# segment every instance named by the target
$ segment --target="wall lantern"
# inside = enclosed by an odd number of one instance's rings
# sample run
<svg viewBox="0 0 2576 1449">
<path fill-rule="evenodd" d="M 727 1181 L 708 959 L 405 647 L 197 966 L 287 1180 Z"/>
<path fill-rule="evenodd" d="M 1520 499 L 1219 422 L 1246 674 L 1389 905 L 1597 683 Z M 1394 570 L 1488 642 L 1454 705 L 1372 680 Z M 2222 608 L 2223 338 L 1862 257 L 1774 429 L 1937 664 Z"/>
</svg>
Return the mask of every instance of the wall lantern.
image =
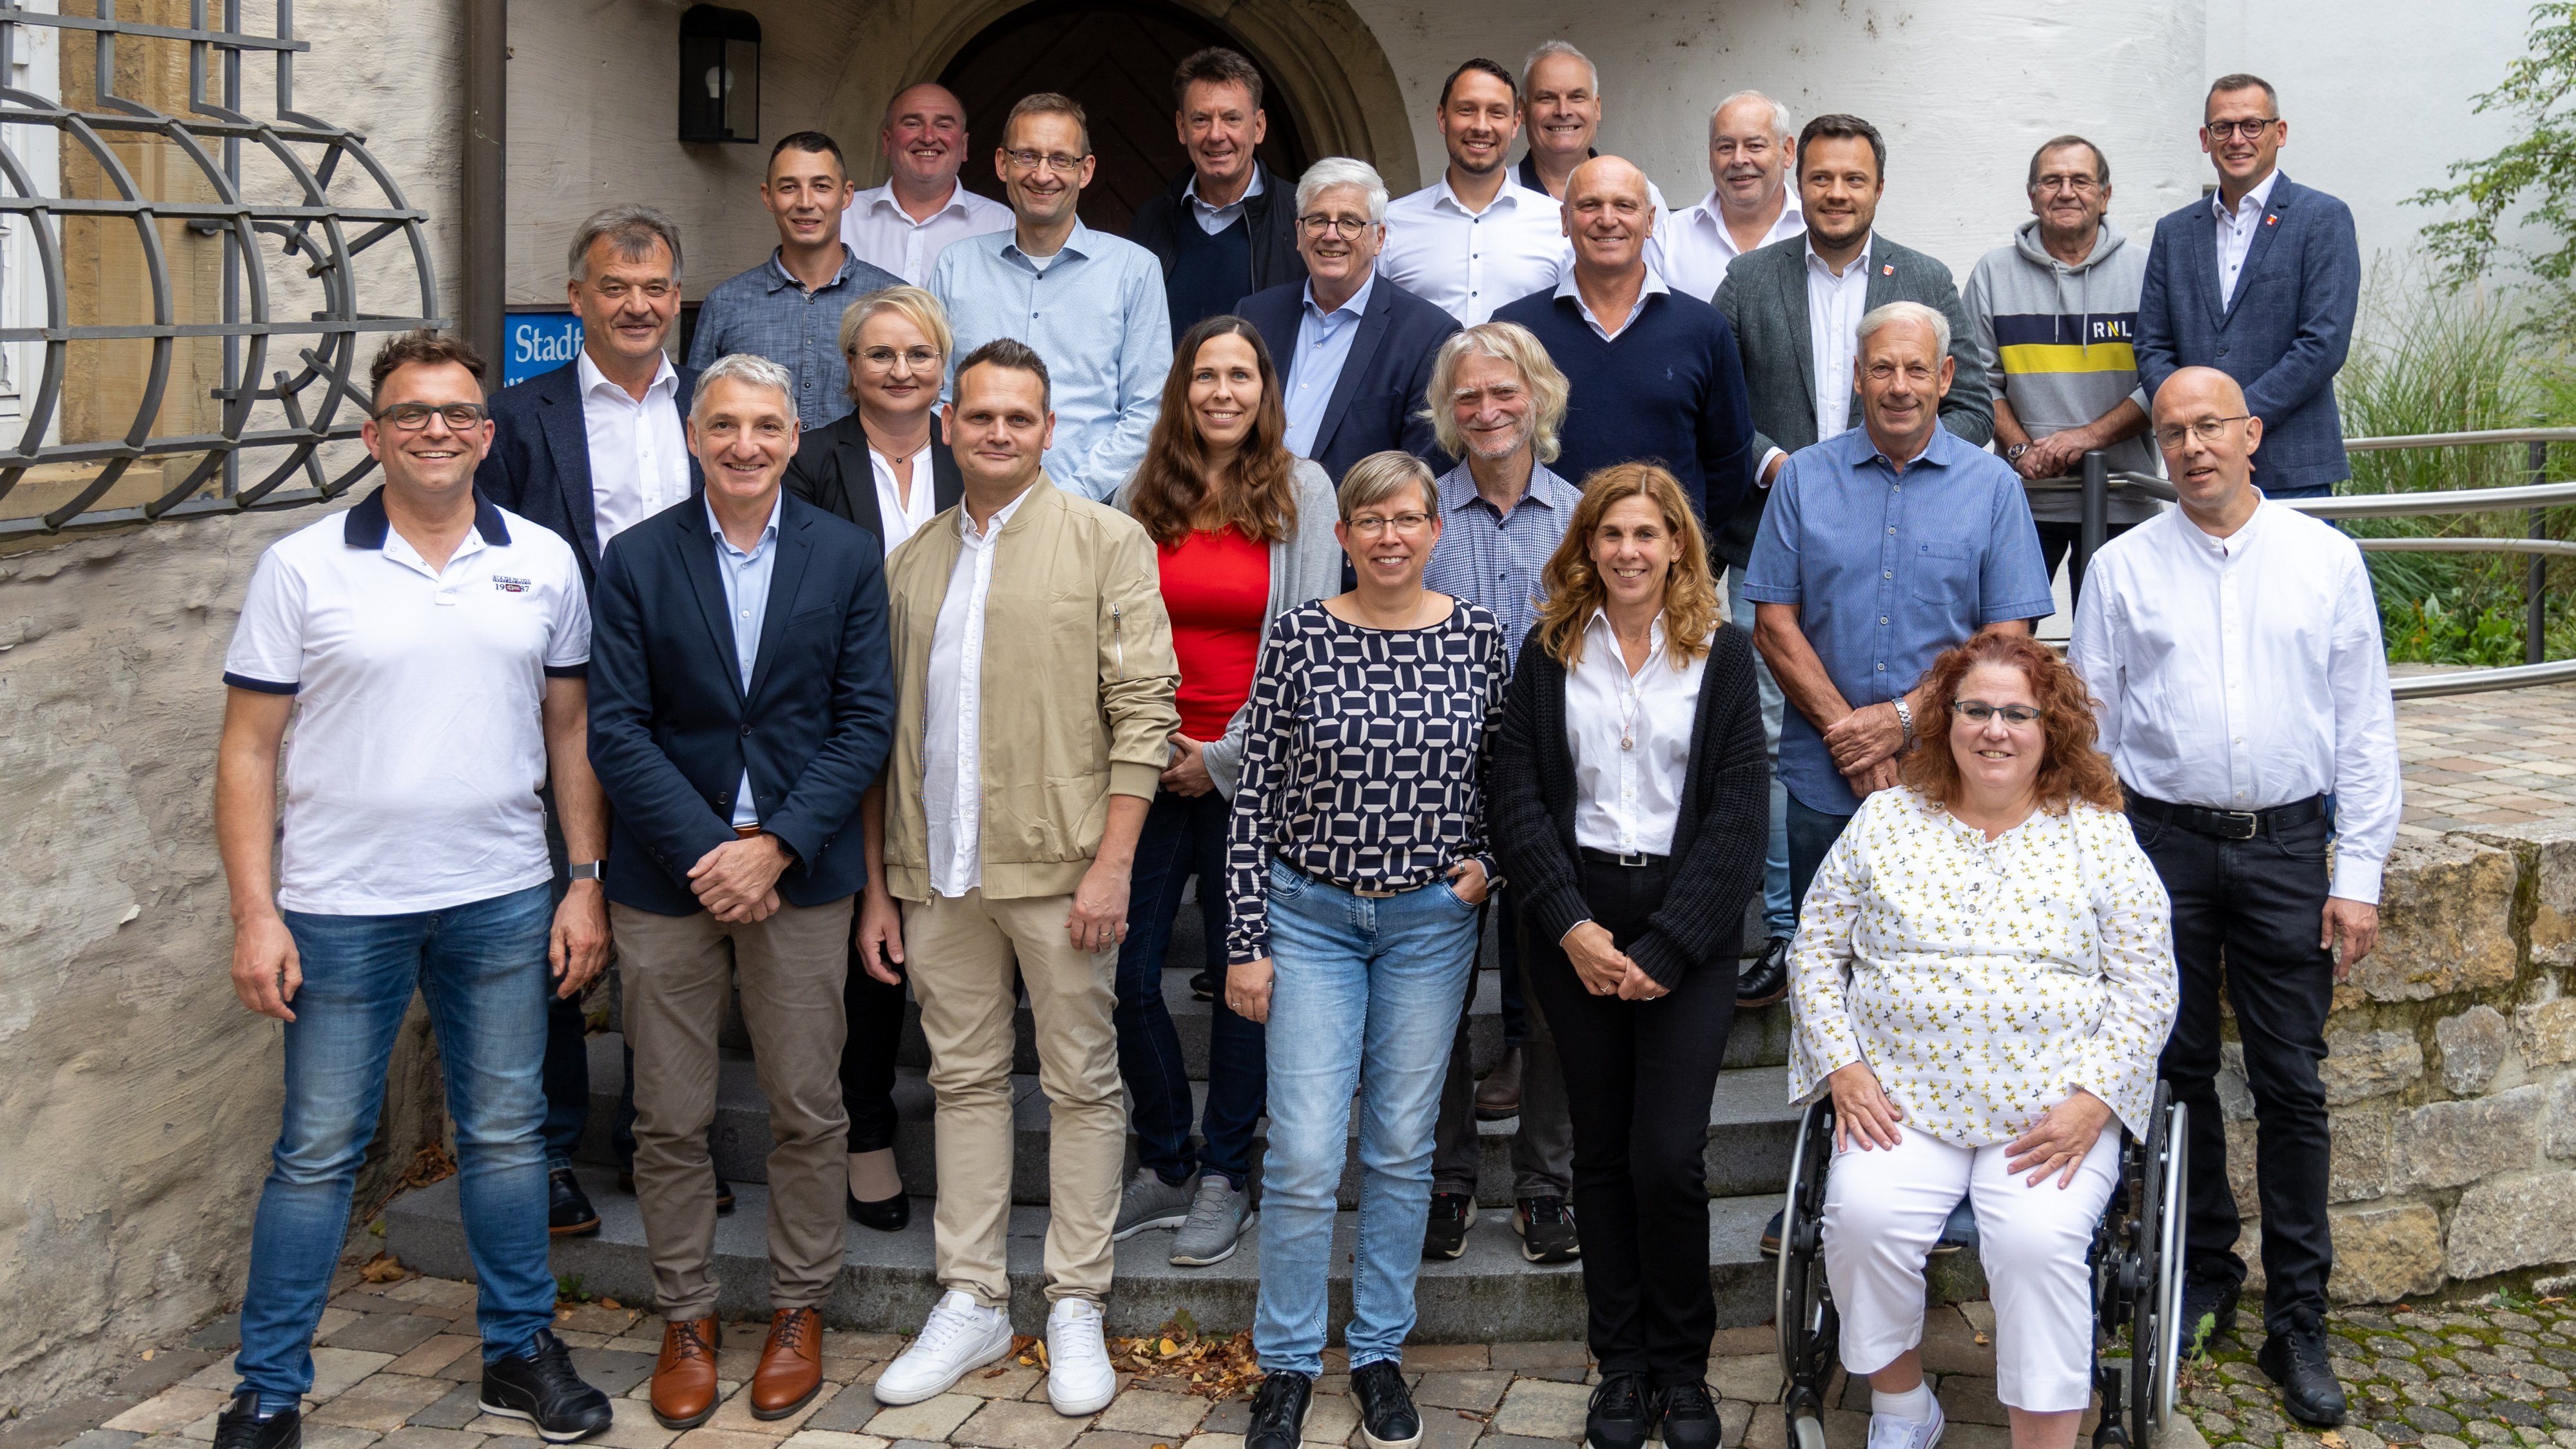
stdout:
<svg viewBox="0 0 2576 1449">
<path fill-rule="evenodd" d="M 747 11 L 709 4 L 690 6 L 680 18 L 679 112 L 678 139 L 683 142 L 756 143 L 759 139 L 759 57 L 761 30 L 758 20 Z"/>
</svg>

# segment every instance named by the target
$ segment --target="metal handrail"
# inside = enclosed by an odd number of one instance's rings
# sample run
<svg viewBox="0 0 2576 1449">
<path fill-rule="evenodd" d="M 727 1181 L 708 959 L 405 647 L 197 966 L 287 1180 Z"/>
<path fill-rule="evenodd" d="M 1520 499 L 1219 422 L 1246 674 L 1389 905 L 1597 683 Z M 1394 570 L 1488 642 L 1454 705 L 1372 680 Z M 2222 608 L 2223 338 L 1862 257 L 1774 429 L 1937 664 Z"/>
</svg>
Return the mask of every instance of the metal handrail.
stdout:
<svg viewBox="0 0 2576 1449">
<path fill-rule="evenodd" d="M 2489 512 L 2576 504 L 2576 481 L 2495 488 L 2343 495 L 2273 500 L 2318 518 L 2376 518 Z"/>
<path fill-rule="evenodd" d="M 2457 671 L 2401 677 L 2392 681 L 2391 694 L 2398 701 L 2576 682 L 2576 659 L 2488 669 Z"/>
<path fill-rule="evenodd" d="M 2344 439 L 2343 446 L 2347 452 L 2446 447 L 2518 442 L 2528 443 L 2576 442 L 2576 428 L 2535 427 L 2531 428 L 2478 430 L 2450 433 L 2354 438 Z"/>
</svg>

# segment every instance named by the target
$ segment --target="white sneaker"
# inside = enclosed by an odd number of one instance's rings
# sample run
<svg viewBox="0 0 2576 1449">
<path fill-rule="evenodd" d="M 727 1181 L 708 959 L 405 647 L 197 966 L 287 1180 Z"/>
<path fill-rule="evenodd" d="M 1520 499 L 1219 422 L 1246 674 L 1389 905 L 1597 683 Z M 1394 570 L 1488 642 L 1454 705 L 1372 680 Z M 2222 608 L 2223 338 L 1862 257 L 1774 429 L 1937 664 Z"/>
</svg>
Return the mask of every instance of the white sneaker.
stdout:
<svg viewBox="0 0 2576 1449">
<path fill-rule="evenodd" d="M 965 1292 L 950 1289 L 934 1306 L 921 1331 L 897 1358 L 885 1368 L 873 1388 L 877 1401 L 886 1405 L 909 1405 L 949 1391 L 968 1373 L 1007 1355 L 1014 1339 L 1005 1310 L 980 1306 Z"/>
<path fill-rule="evenodd" d="M 1048 1364 L 1047 1390 L 1050 1403 L 1062 1415 L 1079 1417 L 1094 1414 L 1107 1407 L 1116 1394 L 1117 1380 L 1106 1350 L 1100 1308 L 1084 1300 L 1066 1297 L 1054 1303 L 1045 1330 Z"/>
<path fill-rule="evenodd" d="M 1868 1449 L 1935 1449 L 1947 1424 L 1936 1398 L 1929 1421 L 1918 1422 L 1892 1414 L 1873 1413 L 1869 1421 Z"/>
</svg>

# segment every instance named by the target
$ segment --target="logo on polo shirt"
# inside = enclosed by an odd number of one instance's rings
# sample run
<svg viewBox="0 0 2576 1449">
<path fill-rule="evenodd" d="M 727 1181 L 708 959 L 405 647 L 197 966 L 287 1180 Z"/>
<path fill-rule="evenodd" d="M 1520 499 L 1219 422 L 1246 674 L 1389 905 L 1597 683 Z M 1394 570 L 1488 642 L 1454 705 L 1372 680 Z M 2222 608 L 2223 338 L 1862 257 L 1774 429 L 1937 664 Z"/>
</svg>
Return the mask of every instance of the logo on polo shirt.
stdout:
<svg viewBox="0 0 2576 1449">
<path fill-rule="evenodd" d="M 492 578 L 497 590 L 506 593 L 515 594 L 526 593 L 534 586 L 529 579 L 494 574 Z"/>
</svg>

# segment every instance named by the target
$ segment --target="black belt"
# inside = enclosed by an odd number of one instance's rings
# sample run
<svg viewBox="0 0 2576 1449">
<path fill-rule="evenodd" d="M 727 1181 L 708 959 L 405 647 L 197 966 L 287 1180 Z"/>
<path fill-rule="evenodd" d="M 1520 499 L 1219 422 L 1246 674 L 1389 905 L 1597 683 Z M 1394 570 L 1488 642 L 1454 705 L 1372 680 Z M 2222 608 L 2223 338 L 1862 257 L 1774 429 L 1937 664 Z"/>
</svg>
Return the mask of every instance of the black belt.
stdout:
<svg viewBox="0 0 2576 1449">
<path fill-rule="evenodd" d="M 1581 859 L 1590 863 L 1636 868 L 1644 868 L 1662 865 L 1669 858 L 1665 855 L 1636 853 L 1623 854 L 1586 846 L 1578 846 L 1578 852 Z"/>
<path fill-rule="evenodd" d="M 2263 834 L 2296 828 L 2325 818 L 2327 797 L 2321 795 L 2259 811 L 2230 811 L 2164 802 L 2131 791 L 2126 798 L 2129 812 L 2222 840 L 2249 840 Z"/>
</svg>

